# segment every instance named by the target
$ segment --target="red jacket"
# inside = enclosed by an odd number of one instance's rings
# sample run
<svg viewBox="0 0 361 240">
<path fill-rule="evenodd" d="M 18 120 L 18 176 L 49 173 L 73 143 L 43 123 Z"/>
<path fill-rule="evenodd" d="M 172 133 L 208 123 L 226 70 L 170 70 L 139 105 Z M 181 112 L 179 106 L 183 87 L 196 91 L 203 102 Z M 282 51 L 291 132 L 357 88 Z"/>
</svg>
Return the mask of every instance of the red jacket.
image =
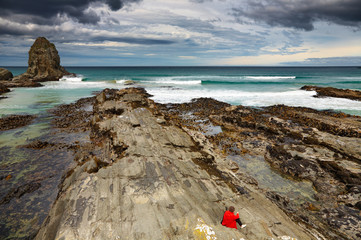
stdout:
<svg viewBox="0 0 361 240">
<path fill-rule="evenodd" d="M 235 214 L 227 210 L 224 214 L 223 218 L 222 225 L 230 228 L 234 228 L 237 229 L 236 220 L 237 219 L 239 218 L 239 214 L 237 212 L 237 215 L 233 215 Z"/>
</svg>

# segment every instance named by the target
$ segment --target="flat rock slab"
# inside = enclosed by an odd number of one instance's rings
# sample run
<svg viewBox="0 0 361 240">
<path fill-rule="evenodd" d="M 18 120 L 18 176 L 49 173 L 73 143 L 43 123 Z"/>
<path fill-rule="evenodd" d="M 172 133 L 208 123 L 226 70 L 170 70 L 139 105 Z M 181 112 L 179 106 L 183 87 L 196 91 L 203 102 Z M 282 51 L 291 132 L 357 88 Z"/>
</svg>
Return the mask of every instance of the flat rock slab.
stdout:
<svg viewBox="0 0 361 240">
<path fill-rule="evenodd" d="M 68 174 L 63 183 L 58 197 L 47 219 L 35 239 L 281 239 L 285 237 L 300 239 L 316 239 L 310 231 L 295 223 L 274 204 L 260 193 L 247 188 L 247 194 L 240 194 L 236 189 L 237 184 L 244 185 L 234 175 L 216 166 L 218 156 L 211 154 L 182 129 L 167 122 L 157 109 L 144 90 L 132 88 L 110 93 L 100 92 L 93 107 L 92 133 L 94 144 L 103 146 L 104 152 L 96 157 L 87 152 L 78 158 L 85 160 Z M 240 213 L 241 219 L 248 226 L 243 229 L 229 229 L 220 224 L 225 207 L 233 204 Z"/>
</svg>

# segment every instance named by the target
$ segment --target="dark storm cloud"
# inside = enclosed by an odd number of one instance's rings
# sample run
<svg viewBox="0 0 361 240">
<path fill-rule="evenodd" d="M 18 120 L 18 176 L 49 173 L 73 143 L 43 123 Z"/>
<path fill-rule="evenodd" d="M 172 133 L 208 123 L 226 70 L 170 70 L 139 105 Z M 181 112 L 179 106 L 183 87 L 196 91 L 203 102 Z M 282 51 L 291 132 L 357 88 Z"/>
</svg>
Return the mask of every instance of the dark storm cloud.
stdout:
<svg viewBox="0 0 361 240">
<path fill-rule="evenodd" d="M 67 15 L 67 16 L 77 20 L 81 23 L 94 24 L 98 22 L 101 18 L 93 11 L 86 11 L 91 4 L 104 3 L 108 5 L 111 10 L 115 11 L 121 9 L 125 4 L 142 1 L 140 0 L 38 0 L 34 1 L 28 0 L 0 0 L 0 16 L 17 22 L 24 23 L 51 24 L 55 22 L 58 15 Z"/>
<path fill-rule="evenodd" d="M 161 39 L 143 38 L 123 37 L 95 37 L 91 39 L 93 40 L 91 41 L 97 42 L 110 41 L 128 43 L 132 44 L 149 45 L 167 45 L 175 43 L 175 41 L 171 40 Z"/>
<path fill-rule="evenodd" d="M 314 22 L 320 20 L 347 26 L 361 27 L 361 0 L 304 0 L 300 1 L 278 0 L 247 0 L 246 3 L 241 6 L 233 8 L 233 14 L 238 17 L 244 16 L 252 19 L 256 21 L 261 21 L 273 26 L 282 26 L 310 31 L 314 29 Z"/>
</svg>

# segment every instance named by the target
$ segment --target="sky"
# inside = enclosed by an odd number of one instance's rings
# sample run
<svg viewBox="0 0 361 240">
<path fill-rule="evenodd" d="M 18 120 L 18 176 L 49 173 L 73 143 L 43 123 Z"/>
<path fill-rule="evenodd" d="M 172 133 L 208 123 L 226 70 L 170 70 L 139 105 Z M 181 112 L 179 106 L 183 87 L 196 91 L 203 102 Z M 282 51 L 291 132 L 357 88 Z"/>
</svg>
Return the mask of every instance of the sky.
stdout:
<svg viewBox="0 0 361 240">
<path fill-rule="evenodd" d="M 43 36 L 55 44 L 60 56 L 62 66 L 361 66 L 361 0 L 75 0 L 0 0 L 0 66 L 27 66 L 28 50 L 37 37 Z"/>
</svg>

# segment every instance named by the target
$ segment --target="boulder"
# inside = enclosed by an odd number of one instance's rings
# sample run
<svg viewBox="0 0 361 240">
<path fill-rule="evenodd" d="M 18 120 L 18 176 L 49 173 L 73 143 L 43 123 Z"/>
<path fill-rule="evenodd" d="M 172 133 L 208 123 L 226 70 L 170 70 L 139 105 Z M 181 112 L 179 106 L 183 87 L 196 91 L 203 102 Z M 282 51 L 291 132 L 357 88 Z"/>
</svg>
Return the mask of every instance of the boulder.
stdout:
<svg viewBox="0 0 361 240">
<path fill-rule="evenodd" d="M 11 80 L 9 79 L 13 78 L 13 74 L 8 70 L 4 68 L 0 68 L 0 81 L 3 80 Z"/>
<path fill-rule="evenodd" d="M 31 81 L 35 82 L 52 81 L 57 81 L 65 75 L 70 75 L 60 64 L 60 58 L 57 50 L 54 44 L 50 42 L 44 37 L 38 37 L 30 48 L 29 53 L 28 67 L 27 72 L 18 76 L 13 79 L 15 81 Z"/>
</svg>

